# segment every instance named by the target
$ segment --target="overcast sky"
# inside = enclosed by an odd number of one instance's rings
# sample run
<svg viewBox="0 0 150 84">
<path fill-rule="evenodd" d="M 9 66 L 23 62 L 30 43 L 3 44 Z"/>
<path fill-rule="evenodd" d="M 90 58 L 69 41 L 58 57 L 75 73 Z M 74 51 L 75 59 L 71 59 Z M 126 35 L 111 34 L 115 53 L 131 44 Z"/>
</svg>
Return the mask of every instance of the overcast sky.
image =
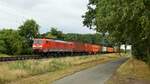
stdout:
<svg viewBox="0 0 150 84">
<path fill-rule="evenodd" d="M 88 29 L 88 28 L 83 27 L 82 20 L 83 20 L 81 17 L 85 12 L 87 8 L 86 7 L 88 3 L 88 0 L 0 0 L 0 28 L 11 28 L 15 29 L 20 25 L 26 20 L 29 19 L 33 19 L 37 21 L 41 28 L 40 27 L 40 32 L 45 32 L 51 29 L 49 28 L 52 27 L 58 27 L 58 29 L 66 33 L 70 32 L 75 33 L 93 33 L 93 31 Z"/>
</svg>

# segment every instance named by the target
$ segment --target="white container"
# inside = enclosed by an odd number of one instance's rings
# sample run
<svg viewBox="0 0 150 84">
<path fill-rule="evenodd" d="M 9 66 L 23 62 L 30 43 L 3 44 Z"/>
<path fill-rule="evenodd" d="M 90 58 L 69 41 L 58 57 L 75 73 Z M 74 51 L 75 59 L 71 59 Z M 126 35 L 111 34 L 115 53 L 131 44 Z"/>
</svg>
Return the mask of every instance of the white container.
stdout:
<svg viewBox="0 0 150 84">
<path fill-rule="evenodd" d="M 107 52 L 107 47 L 103 46 L 102 48 L 102 52 Z"/>
</svg>

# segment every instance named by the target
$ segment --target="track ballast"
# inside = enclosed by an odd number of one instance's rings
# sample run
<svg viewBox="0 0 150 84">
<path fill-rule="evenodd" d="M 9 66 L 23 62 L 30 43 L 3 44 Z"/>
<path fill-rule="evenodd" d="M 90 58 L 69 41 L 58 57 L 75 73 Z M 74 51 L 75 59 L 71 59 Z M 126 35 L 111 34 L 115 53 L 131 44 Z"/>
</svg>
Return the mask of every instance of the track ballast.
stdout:
<svg viewBox="0 0 150 84">
<path fill-rule="evenodd" d="M 51 56 L 45 56 L 45 57 L 37 55 L 20 55 L 20 56 L 6 57 L 0 57 L 0 62 L 4 62 L 13 61 L 25 60 L 36 59 L 42 59 L 50 57 Z"/>
</svg>

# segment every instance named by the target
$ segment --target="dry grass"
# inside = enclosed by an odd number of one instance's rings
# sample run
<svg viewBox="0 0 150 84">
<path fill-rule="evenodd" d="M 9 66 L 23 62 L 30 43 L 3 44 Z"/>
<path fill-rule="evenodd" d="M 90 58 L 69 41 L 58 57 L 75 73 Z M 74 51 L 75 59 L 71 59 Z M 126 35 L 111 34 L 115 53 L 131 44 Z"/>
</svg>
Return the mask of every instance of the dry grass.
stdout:
<svg viewBox="0 0 150 84">
<path fill-rule="evenodd" d="M 150 67 L 148 65 L 141 61 L 134 59 L 129 59 L 131 60 L 127 60 L 129 61 L 127 62 L 120 67 L 120 69 L 118 69 L 118 72 L 122 75 L 129 75 L 129 74 L 139 79 L 149 79 L 150 81 Z"/>
<path fill-rule="evenodd" d="M 35 82 L 34 80 L 35 84 L 38 78 L 39 84 L 41 84 L 40 80 L 41 81 L 44 82 L 44 80 L 48 79 L 48 82 L 55 80 L 66 75 L 74 72 L 85 68 L 95 64 L 101 62 L 110 60 L 118 58 L 119 56 L 114 55 L 116 54 L 105 54 L 105 56 L 98 55 L 86 56 L 67 57 L 55 58 L 39 60 L 34 60 L 22 61 L 10 62 L 4 63 L 0 63 L 0 84 L 6 84 L 15 81 L 14 84 L 18 83 L 16 81 L 17 81 L 20 83 L 17 84 L 24 84 L 22 83 L 29 84 L 33 84 L 33 81 L 35 78 L 36 80 Z M 19 81 L 24 80 L 26 81 L 19 82 Z M 29 80 L 28 81 L 25 79 L 28 79 L 29 77 Z M 32 82 L 32 83 L 30 83 L 28 82 Z M 43 78 L 45 79 L 40 79 Z M 92 64 L 93 62 L 94 64 Z M 94 63 L 95 62 L 97 63 Z M 71 73 L 68 73 L 69 72 Z"/>
<path fill-rule="evenodd" d="M 141 61 L 134 59 L 130 58 L 132 59 L 130 59 L 120 67 L 114 75 L 110 80 L 108 80 L 106 84 L 137 84 L 135 83 L 142 84 L 150 84 L 150 67 L 148 65 Z"/>
</svg>

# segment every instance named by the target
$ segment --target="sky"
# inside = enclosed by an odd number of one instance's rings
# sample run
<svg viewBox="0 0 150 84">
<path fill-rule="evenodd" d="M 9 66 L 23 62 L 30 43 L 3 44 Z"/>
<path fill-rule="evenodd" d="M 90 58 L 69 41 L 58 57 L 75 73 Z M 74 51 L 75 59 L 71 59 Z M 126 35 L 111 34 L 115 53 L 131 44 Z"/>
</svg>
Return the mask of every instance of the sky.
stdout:
<svg viewBox="0 0 150 84">
<path fill-rule="evenodd" d="M 34 19 L 40 26 L 40 32 L 43 33 L 49 31 L 51 27 L 57 27 L 57 28 L 65 33 L 94 33 L 94 31 L 89 29 L 85 27 L 84 28 L 82 23 L 83 19 L 81 16 L 86 12 L 87 8 L 88 0 L 0 0 L 0 29 L 4 28 L 8 28 L 17 29 L 17 27 L 23 24 L 23 22 L 27 20 L 28 19 Z"/>
<path fill-rule="evenodd" d="M 131 45 L 127 45 L 127 49 L 126 47 L 127 50 L 131 50 L 132 48 L 132 46 Z M 125 50 L 125 45 L 121 45 L 121 49 L 124 49 Z"/>
</svg>

